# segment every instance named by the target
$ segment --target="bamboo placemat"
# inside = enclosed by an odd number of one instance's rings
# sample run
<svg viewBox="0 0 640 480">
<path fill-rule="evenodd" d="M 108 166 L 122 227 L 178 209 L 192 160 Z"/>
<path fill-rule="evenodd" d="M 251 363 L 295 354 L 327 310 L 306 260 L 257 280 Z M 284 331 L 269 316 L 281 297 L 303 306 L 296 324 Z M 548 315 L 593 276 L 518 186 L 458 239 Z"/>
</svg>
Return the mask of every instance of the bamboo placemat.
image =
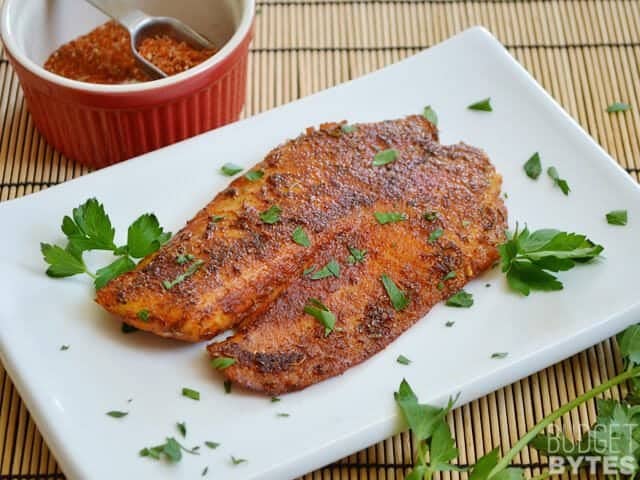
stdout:
<svg viewBox="0 0 640 480">
<path fill-rule="evenodd" d="M 480 24 L 492 31 L 537 79 L 637 181 L 640 170 L 640 0 L 373 0 L 259 0 L 255 40 L 250 55 L 249 90 L 245 112 L 246 117 L 364 74 L 418 52 L 470 26 Z M 496 446 L 508 447 L 547 413 L 619 371 L 622 365 L 612 338 L 565 361 L 455 410 L 448 418 L 461 453 L 460 462 L 467 465 Z M 83 174 L 87 171 L 56 153 L 33 128 L 15 75 L 5 60 L 0 60 L 0 201 L 22 196 Z M 0 480 L 64 478 L 5 371 L 0 367 Z M 306 476 L 304 480 L 401 480 L 413 461 L 410 437 L 403 433 Z M 596 414 L 593 402 L 570 413 L 566 419 L 574 425 L 593 423 Z M 529 474 L 539 474 L 543 463 L 535 450 L 525 450 L 515 461 L 530 468 Z M 630 102 L 634 109 L 624 114 L 606 114 L 605 107 L 613 101 Z M 445 480 L 458 480 L 460 473 L 443 474 Z"/>
</svg>

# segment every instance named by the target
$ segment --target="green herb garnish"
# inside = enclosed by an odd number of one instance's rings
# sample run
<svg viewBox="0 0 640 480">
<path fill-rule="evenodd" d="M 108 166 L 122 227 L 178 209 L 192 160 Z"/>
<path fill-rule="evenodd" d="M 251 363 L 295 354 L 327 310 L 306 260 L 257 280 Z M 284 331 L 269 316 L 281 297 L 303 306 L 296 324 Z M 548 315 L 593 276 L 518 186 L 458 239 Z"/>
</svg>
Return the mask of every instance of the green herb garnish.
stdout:
<svg viewBox="0 0 640 480">
<path fill-rule="evenodd" d="M 276 403 L 281 401 L 282 400 L 278 397 L 271 397 L 271 403 Z"/>
<path fill-rule="evenodd" d="M 61 345 L 60 348 L 61 351 L 65 351 L 69 350 L 70 346 L 68 345 Z"/>
<path fill-rule="evenodd" d="M 302 227 L 297 226 L 292 233 L 292 238 L 295 243 L 304 247 L 309 247 L 311 243 L 306 233 Z"/>
<path fill-rule="evenodd" d="M 341 126 L 341 129 L 343 133 L 351 133 L 355 131 L 356 130 L 356 126 L 352 125 L 348 125 L 346 124 Z"/>
<path fill-rule="evenodd" d="M 136 315 L 139 320 L 146 322 L 149 320 L 149 311 L 145 309 L 138 311 Z"/>
<path fill-rule="evenodd" d="M 436 113 L 430 105 L 424 108 L 423 113 L 423 117 L 436 126 L 438 125 L 438 118 Z"/>
<path fill-rule="evenodd" d="M 375 154 L 372 164 L 374 166 L 383 166 L 393 162 L 397 159 L 399 154 L 397 150 L 393 149 L 387 149 L 379 152 Z"/>
<path fill-rule="evenodd" d="M 463 308 L 468 308 L 472 306 L 474 302 L 472 294 L 469 293 L 463 290 L 460 290 L 455 294 L 447 299 L 445 303 L 447 306 Z"/>
<path fill-rule="evenodd" d="M 508 352 L 494 352 L 496 353 L 492 353 L 490 357 L 492 359 L 503 359 L 507 357 L 508 356 Z"/>
<path fill-rule="evenodd" d="M 186 437 L 187 431 L 186 422 L 177 422 L 176 425 L 177 428 L 182 437 Z"/>
<path fill-rule="evenodd" d="M 114 418 L 120 418 L 124 417 L 128 415 L 128 412 L 121 411 L 117 411 L 113 410 L 115 411 L 110 411 L 105 414 L 107 415 Z"/>
<path fill-rule="evenodd" d="M 259 180 L 264 177 L 264 172 L 261 170 L 257 170 L 253 171 L 249 171 L 244 175 L 247 180 L 254 182 Z"/>
<path fill-rule="evenodd" d="M 325 336 L 328 336 L 334 329 L 336 321 L 336 317 L 320 300 L 313 298 L 309 298 L 303 310 L 306 313 L 310 315 L 320 322 L 325 328 Z"/>
<path fill-rule="evenodd" d="M 333 277 L 338 278 L 340 277 L 340 265 L 334 260 L 330 260 L 324 267 L 317 271 L 311 274 L 310 277 L 313 280 L 317 280 L 322 279 L 333 276 Z"/>
<path fill-rule="evenodd" d="M 407 357 L 403 355 L 399 355 L 396 360 L 397 362 L 398 363 L 404 365 L 409 365 L 411 362 L 411 360 L 407 358 Z"/>
<path fill-rule="evenodd" d="M 438 217 L 438 212 L 432 211 L 428 211 L 430 212 L 426 212 L 423 214 L 423 218 L 428 221 L 431 222 L 435 221 Z"/>
<path fill-rule="evenodd" d="M 627 210 L 615 210 L 606 214 L 606 219 L 608 223 L 612 225 L 623 226 L 627 225 L 628 217 Z"/>
<path fill-rule="evenodd" d="M 456 271 L 451 271 L 447 273 L 443 278 L 444 281 L 451 279 L 456 278 L 457 274 Z"/>
<path fill-rule="evenodd" d="M 234 465 L 238 465 L 247 462 L 247 460 L 242 458 L 237 458 L 232 455 L 233 456 L 230 456 L 232 464 Z"/>
<path fill-rule="evenodd" d="M 380 279 L 388 295 L 390 300 L 393 307 L 396 311 L 401 311 L 405 309 L 409 304 L 409 300 L 405 293 L 401 290 L 400 290 L 389 276 L 385 274 L 383 274 Z"/>
<path fill-rule="evenodd" d="M 171 281 L 165 280 L 161 283 L 167 291 L 168 290 L 181 283 L 188 278 L 197 272 L 201 267 L 204 263 L 204 261 L 200 259 L 197 259 L 189 266 L 185 272 L 176 276 L 174 280 Z"/>
<path fill-rule="evenodd" d="M 280 219 L 282 211 L 280 207 L 276 205 L 272 205 L 270 208 L 263 212 L 259 216 L 261 221 L 267 224 L 274 224 L 281 220 Z"/>
<path fill-rule="evenodd" d="M 221 167 L 221 171 L 224 175 L 229 176 L 233 176 L 239 173 L 243 170 L 243 167 L 242 167 L 230 162 L 227 163 L 226 163 Z"/>
<path fill-rule="evenodd" d="M 453 321 L 447 321 L 446 323 L 445 321 L 445 326 L 447 327 L 451 327 L 456 323 Z"/>
<path fill-rule="evenodd" d="M 556 168 L 552 166 L 548 168 L 547 172 L 549 176 L 565 195 L 568 195 L 570 191 L 570 187 L 565 179 L 561 179 Z"/>
<path fill-rule="evenodd" d="M 517 226 L 516 231 L 508 236 L 508 240 L 499 247 L 502 271 L 506 273 L 509 286 L 514 290 L 528 296 L 531 290 L 553 291 L 562 289 L 563 285 L 557 278 L 549 272 L 554 272 L 570 270 L 578 263 L 586 263 L 599 255 L 605 249 L 600 245 L 595 244 L 584 235 L 569 233 L 551 229 L 538 230 L 530 233 L 527 227 L 519 233 Z"/>
<path fill-rule="evenodd" d="M 525 162 L 524 166 L 524 170 L 528 177 L 535 180 L 538 179 L 542 171 L 541 163 L 539 154 L 540 153 L 536 152 Z"/>
<path fill-rule="evenodd" d="M 198 401 L 200 400 L 200 392 L 187 387 L 183 387 L 182 390 L 182 395 L 191 399 Z"/>
<path fill-rule="evenodd" d="M 286 413 L 277 413 L 276 415 L 277 417 L 286 418 L 290 417 L 290 414 Z"/>
<path fill-rule="evenodd" d="M 390 223 L 394 223 L 407 220 L 407 214 L 400 212 L 374 212 L 374 216 L 378 222 L 378 223 L 383 225 Z"/>
<path fill-rule="evenodd" d="M 217 449 L 220 445 L 220 443 L 209 441 L 205 441 L 204 443 L 208 448 L 213 449 Z"/>
<path fill-rule="evenodd" d="M 350 254 L 347 258 L 347 263 L 352 264 L 363 263 L 367 254 L 367 250 L 360 250 L 354 247 L 349 246 L 348 249 Z"/>
<path fill-rule="evenodd" d="M 201 476 L 203 477 L 207 475 L 208 471 L 208 465 L 207 467 L 206 465 L 202 471 Z M 257 12 L 256 13 L 257 15 Z"/>
<path fill-rule="evenodd" d="M 179 254 L 176 258 L 176 263 L 180 265 L 183 265 L 191 261 L 195 258 L 194 255 L 190 254 Z"/>
<path fill-rule="evenodd" d="M 212 367 L 219 370 L 223 370 L 235 364 L 236 363 L 236 359 L 235 358 L 227 357 L 217 357 L 213 359 L 210 361 Z"/>
<path fill-rule="evenodd" d="M 627 103 L 619 102 L 614 102 L 608 106 L 606 110 L 608 113 L 612 113 L 625 112 L 631 109 L 631 105 Z"/>
<path fill-rule="evenodd" d="M 429 243 L 434 243 L 442 236 L 444 232 L 442 228 L 437 228 L 430 233 L 428 240 Z"/>
<path fill-rule="evenodd" d="M 490 97 L 487 98 L 482 100 L 481 100 L 470 105 L 467 108 L 471 110 L 489 112 L 493 111 L 490 102 Z"/>
</svg>

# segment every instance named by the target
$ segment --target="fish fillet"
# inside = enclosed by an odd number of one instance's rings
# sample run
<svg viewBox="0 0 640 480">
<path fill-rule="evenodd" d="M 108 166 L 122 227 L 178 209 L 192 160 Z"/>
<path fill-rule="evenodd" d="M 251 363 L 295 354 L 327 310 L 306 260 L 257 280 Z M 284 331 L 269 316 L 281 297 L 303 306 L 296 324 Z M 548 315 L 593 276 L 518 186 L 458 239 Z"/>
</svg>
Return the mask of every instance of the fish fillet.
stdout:
<svg viewBox="0 0 640 480">
<path fill-rule="evenodd" d="M 370 221 L 372 211 L 403 207 L 411 217 L 403 226 L 380 226 L 380 231 L 392 236 L 397 229 L 417 225 L 421 209 L 431 204 L 433 208 L 449 210 L 442 222 L 461 209 L 478 208 L 475 203 L 497 177 L 486 159 L 478 153 L 465 154 L 465 149 L 445 151 L 436 142 L 436 127 L 420 116 L 411 116 L 400 120 L 358 125 L 353 131 L 344 132 L 338 124 L 324 124 L 317 130 L 313 129 L 273 150 L 254 169 L 265 174 L 253 182 L 241 175 L 220 193 L 160 250 L 141 261 L 135 269 L 118 277 L 97 292 L 97 303 L 129 324 L 162 336 L 191 341 L 209 339 L 245 320 L 261 318 L 274 310 L 269 306 L 293 283 L 299 284 L 301 269 L 333 246 L 342 235 L 353 235 L 355 224 L 362 225 L 363 231 L 378 232 Z M 376 152 L 396 148 L 399 160 L 382 167 L 371 166 Z M 404 247 L 402 235 L 396 239 L 397 249 L 416 248 L 424 243 L 425 225 L 410 234 L 415 240 Z M 292 233 L 296 227 L 304 228 L 312 245 L 307 248 L 292 242 Z M 280 220 L 272 225 L 261 220 L 262 213 L 275 206 L 281 209 Z M 428 255 L 428 249 L 416 250 L 417 255 Z M 293 302 L 292 311 L 299 305 Z M 482 248 L 474 248 L 484 255 Z"/>
<path fill-rule="evenodd" d="M 422 317 L 436 304 L 461 289 L 468 281 L 493 265 L 499 257 L 496 246 L 504 241 L 507 213 L 500 196 L 501 179 L 483 152 L 467 145 L 443 146 L 431 139 L 418 141 L 419 148 L 403 149 L 398 160 L 384 167 L 365 167 L 377 187 L 370 200 L 347 214 L 350 228 L 337 233 L 326 243 L 318 246 L 313 257 L 297 265 L 297 275 L 286 290 L 264 311 L 247 318 L 238 326 L 233 337 L 207 347 L 212 357 L 231 357 L 237 362 L 222 371 L 226 379 L 250 389 L 275 395 L 300 389 L 339 374 L 379 352 Z M 324 325 L 303 310 L 310 298 L 320 300 L 336 317 L 335 329 L 326 336 Z M 409 299 L 408 307 L 400 311 L 394 308 L 381 280 L 386 274 Z M 340 264 L 340 275 L 316 280 L 302 273 L 307 267 L 324 265 L 333 260 Z M 381 225 L 374 219 L 374 212 L 404 212 L 407 220 Z M 367 252 L 362 262 L 347 261 L 350 246 Z M 396 141 L 390 138 L 389 143 L 396 146 Z"/>
</svg>

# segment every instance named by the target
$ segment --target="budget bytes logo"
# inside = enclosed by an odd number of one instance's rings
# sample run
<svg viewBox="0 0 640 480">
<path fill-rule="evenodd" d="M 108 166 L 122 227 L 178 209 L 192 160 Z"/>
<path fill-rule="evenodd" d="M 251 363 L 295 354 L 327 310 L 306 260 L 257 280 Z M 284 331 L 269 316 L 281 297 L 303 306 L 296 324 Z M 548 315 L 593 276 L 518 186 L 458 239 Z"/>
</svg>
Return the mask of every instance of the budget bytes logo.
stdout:
<svg viewBox="0 0 640 480">
<path fill-rule="evenodd" d="M 575 475 L 585 471 L 594 476 L 600 471 L 606 475 L 631 475 L 638 470 L 638 463 L 631 453 L 638 448 L 638 443 L 632 438 L 632 432 L 638 426 L 635 424 L 616 424 L 614 429 L 603 425 L 597 425 L 592 428 L 587 425 L 581 425 L 573 438 L 584 438 L 581 442 L 571 443 L 564 434 L 568 430 L 556 425 L 550 426 L 546 443 L 546 452 L 548 459 L 549 475 L 569 473 Z"/>
</svg>

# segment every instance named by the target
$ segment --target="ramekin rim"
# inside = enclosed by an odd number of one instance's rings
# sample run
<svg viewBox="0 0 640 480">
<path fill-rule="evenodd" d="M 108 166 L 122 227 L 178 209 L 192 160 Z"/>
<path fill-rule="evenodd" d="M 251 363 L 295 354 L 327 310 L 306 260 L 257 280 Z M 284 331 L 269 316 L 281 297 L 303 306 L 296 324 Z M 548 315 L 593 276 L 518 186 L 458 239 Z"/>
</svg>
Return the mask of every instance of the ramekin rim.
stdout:
<svg viewBox="0 0 640 480">
<path fill-rule="evenodd" d="M 98 84 L 78 81 L 66 78 L 48 71 L 26 56 L 19 52 L 13 38 L 9 33 L 8 16 L 9 5 L 17 0 L 5 0 L 0 16 L 0 34 L 7 52 L 23 67 L 44 80 L 64 87 L 85 92 L 121 95 L 151 91 L 166 88 L 190 79 L 218 65 L 231 56 L 246 38 L 250 34 L 255 14 L 255 0 L 246 0 L 240 23 L 231 37 L 218 52 L 204 62 L 188 70 L 164 79 L 145 82 L 125 84 Z"/>
</svg>

